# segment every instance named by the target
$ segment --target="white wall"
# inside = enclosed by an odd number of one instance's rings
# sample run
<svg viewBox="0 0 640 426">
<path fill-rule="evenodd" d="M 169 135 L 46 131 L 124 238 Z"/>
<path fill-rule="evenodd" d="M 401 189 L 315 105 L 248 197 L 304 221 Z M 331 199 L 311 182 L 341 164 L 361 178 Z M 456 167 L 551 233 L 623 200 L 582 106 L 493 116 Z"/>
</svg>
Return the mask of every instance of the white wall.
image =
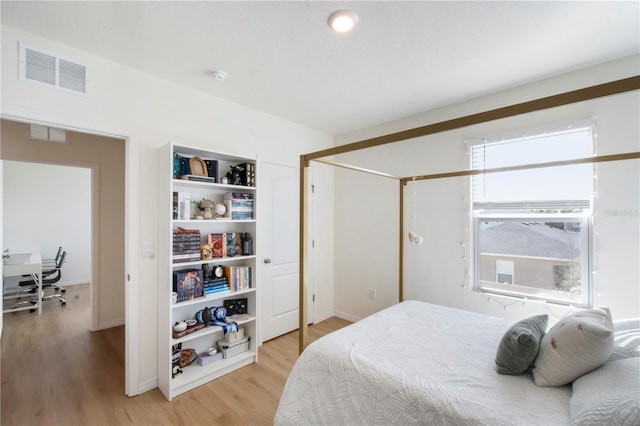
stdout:
<svg viewBox="0 0 640 426">
<path fill-rule="evenodd" d="M 2 26 L 2 110 L 23 111 L 30 116 L 37 114 L 45 119 L 91 129 L 112 129 L 115 134 L 129 136 L 137 148 L 138 163 L 132 168 L 137 171 L 139 212 L 137 227 L 132 228 L 136 241 L 151 241 L 157 248 L 159 235 L 158 217 L 159 147 L 171 142 L 239 155 L 256 155 L 266 161 L 298 167 L 300 154 L 327 148 L 333 145 L 333 138 L 329 135 L 178 85 L 81 51 L 43 39 L 15 28 Z M 157 289 L 160 278 L 157 257 L 142 257 L 140 247 L 132 247 L 136 255 L 136 265 L 129 265 L 130 269 L 139 271 L 138 276 L 132 276 L 132 285 L 140 292 L 136 307 L 140 320 L 138 331 L 140 355 L 137 365 L 138 377 L 133 378 L 141 391 L 157 386 L 157 323 Z M 18 41 L 88 64 L 91 68 L 90 94 L 85 97 L 18 80 Z M 320 258 L 331 259 L 333 223 L 329 215 L 320 215 L 317 234 L 323 236 L 325 253 L 319 253 Z M 315 176 L 324 182 L 324 195 L 333 191 L 332 170 L 319 167 Z M 316 284 L 332 287 L 332 274 L 315 279 Z M 324 196 L 319 208 L 331 211 L 333 207 L 332 197 Z M 326 304 L 320 310 L 330 309 Z"/>
<path fill-rule="evenodd" d="M 405 297 L 511 319 L 518 319 L 538 313 L 550 313 L 550 322 L 554 322 L 568 312 L 567 308 L 528 302 L 523 304 L 512 299 L 498 298 L 489 301 L 486 295 L 472 291 L 466 272 L 471 270 L 469 246 L 469 195 L 468 177 L 417 182 L 417 231 L 426 241 L 420 246 L 406 244 Z M 354 172 L 339 170 L 336 174 L 336 217 L 335 304 L 337 314 L 352 318 L 361 318 L 397 301 L 398 188 L 383 178 L 367 175 L 355 176 Z M 592 117 L 597 118 L 597 154 L 640 151 L 640 96 L 638 91 L 506 119 L 412 140 L 356 154 L 344 155 L 339 160 L 405 176 L 469 169 L 469 161 L 463 140 Z M 611 306 L 614 318 L 640 316 L 640 160 L 597 165 L 598 188 L 594 214 L 594 304 Z M 338 138 L 338 145 L 444 120 L 638 74 L 640 61 L 636 56 L 464 103 Z M 413 227 L 413 191 L 411 182 L 405 192 L 405 216 L 407 231 Z M 375 286 L 380 300 L 369 300 L 368 291 Z"/>
<path fill-rule="evenodd" d="M 62 277 L 58 284 L 63 286 L 76 284 L 89 283 L 91 275 L 91 175 L 90 169 L 71 167 L 10 161 L 4 161 L 3 176 L 3 211 L 4 217 L 3 228 L 4 232 L 3 249 L 8 249 L 12 252 L 40 252 L 43 258 L 54 258 L 60 245 L 67 252 Z"/>
</svg>

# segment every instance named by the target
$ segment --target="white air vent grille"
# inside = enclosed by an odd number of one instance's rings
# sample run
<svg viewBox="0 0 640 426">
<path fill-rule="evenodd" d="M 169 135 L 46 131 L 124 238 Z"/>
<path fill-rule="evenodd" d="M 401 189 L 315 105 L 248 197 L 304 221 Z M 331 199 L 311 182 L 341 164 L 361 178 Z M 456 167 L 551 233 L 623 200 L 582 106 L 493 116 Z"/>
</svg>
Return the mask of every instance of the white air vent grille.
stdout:
<svg viewBox="0 0 640 426">
<path fill-rule="evenodd" d="M 88 70 L 87 66 L 43 51 L 20 43 L 20 78 L 22 79 L 57 87 L 77 93 L 86 94 L 88 81 Z"/>
<path fill-rule="evenodd" d="M 56 85 L 56 58 L 52 56 L 26 48 L 25 51 L 26 62 L 25 67 L 26 79 L 34 80 L 51 85 Z"/>
<path fill-rule="evenodd" d="M 86 67 L 82 65 L 61 59 L 59 61 L 59 83 L 61 87 L 71 90 L 78 91 L 84 93 L 86 92 Z"/>
</svg>

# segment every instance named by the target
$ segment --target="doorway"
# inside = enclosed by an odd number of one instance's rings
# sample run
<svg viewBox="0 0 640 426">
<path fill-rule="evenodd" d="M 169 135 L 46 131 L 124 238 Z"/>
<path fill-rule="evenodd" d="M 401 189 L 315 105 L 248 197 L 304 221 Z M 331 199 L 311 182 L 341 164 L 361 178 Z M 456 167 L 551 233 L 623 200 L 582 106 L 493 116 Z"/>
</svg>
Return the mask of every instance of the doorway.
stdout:
<svg viewBox="0 0 640 426">
<path fill-rule="evenodd" d="M 90 330 L 100 330 L 125 324 L 129 320 L 131 310 L 125 293 L 129 291 L 125 278 L 132 278 L 126 265 L 136 265 L 129 257 L 132 252 L 129 248 L 132 240 L 126 231 L 132 215 L 130 200 L 131 168 L 129 153 L 133 150 L 129 138 L 97 135 L 95 131 L 88 133 L 70 130 L 79 127 L 57 124 L 58 128 L 67 131 L 67 140 L 61 144 L 29 139 L 29 127 L 31 122 L 50 126 L 54 123 L 44 123 L 22 117 L 15 121 L 2 119 L 2 159 L 86 167 L 92 169 L 92 193 L 96 195 L 92 202 L 92 267 L 91 279 L 93 290 L 90 296 L 91 310 Z M 137 355 L 137 345 L 130 347 L 129 342 L 137 339 L 137 322 L 134 317 L 134 327 L 126 327 L 125 346 L 125 394 L 132 396 L 138 394 L 133 372 L 137 372 L 137 362 L 131 362 Z M 119 153 L 114 156 L 103 151 L 115 150 Z"/>
<path fill-rule="evenodd" d="M 92 257 L 92 227 L 91 214 L 92 198 L 92 169 L 48 164 L 3 160 L 3 248 L 11 253 L 32 252 L 39 252 L 49 265 L 56 263 L 58 257 L 64 255 L 64 267 L 57 273 L 50 275 L 58 280 L 53 284 L 63 287 L 57 293 L 63 293 L 67 286 L 91 283 Z M 4 289 L 12 287 L 17 289 L 19 277 L 4 277 Z M 60 302 L 64 307 L 66 303 L 65 294 L 60 294 L 60 297 L 46 300 L 45 304 L 52 305 L 52 301 Z M 90 330 L 88 317 L 84 325 Z"/>
</svg>

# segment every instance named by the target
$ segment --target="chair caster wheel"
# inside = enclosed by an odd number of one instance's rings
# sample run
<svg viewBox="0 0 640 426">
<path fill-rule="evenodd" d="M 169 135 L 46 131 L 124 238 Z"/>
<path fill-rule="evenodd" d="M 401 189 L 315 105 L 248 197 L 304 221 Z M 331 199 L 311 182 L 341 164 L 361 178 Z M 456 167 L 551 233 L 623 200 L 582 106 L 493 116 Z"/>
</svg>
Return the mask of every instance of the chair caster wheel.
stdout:
<svg viewBox="0 0 640 426">
<path fill-rule="evenodd" d="M 61 289 L 62 294 L 63 293 L 66 293 L 66 289 Z"/>
<path fill-rule="evenodd" d="M 61 306 L 64 306 L 62 307 L 66 306 L 66 302 L 61 302 Z"/>
</svg>

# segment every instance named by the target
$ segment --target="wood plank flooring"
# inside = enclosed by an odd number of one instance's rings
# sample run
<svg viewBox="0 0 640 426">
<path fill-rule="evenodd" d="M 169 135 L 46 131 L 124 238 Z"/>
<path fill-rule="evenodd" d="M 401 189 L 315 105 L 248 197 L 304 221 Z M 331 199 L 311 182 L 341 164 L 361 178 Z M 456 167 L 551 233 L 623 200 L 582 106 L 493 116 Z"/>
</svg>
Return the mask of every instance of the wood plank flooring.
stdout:
<svg viewBox="0 0 640 426">
<path fill-rule="evenodd" d="M 259 350 L 259 362 L 243 368 L 175 398 L 170 402 L 156 389 L 134 397 L 124 395 L 124 326 L 96 332 L 88 332 L 88 285 L 67 287 L 67 306 L 63 308 L 57 301 L 45 302 L 42 316 L 27 311 L 5 314 L 1 350 L 1 402 L 0 425 L 188 425 L 272 425 L 281 393 L 289 373 L 297 357 L 298 332 L 293 332 L 264 343 Z M 332 318 L 309 327 L 310 341 L 350 323 L 344 320 Z"/>
</svg>

